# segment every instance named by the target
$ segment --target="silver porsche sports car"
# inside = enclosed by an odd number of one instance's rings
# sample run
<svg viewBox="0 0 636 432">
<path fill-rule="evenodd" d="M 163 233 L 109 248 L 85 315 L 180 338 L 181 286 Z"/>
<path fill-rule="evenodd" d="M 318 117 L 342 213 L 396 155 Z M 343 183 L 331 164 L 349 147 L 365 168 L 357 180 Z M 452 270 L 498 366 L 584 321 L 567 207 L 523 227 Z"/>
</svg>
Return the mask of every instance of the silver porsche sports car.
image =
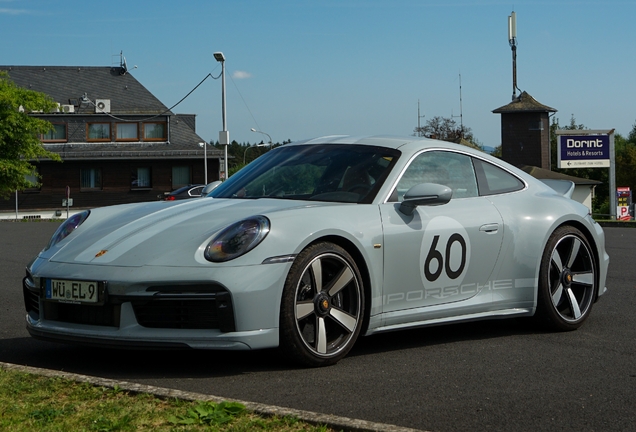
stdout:
<svg viewBox="0 0 636 432">
<path fill-rule="evenodd" d="M 604 293 L 609 259 L 605 251 L 603 232 L 586 207 L 570 198 L 574 186 L 569 183 L 546 185 L 498 159 L 463 146 L 422 138 L 330 136 L 277 147 L 241 170 L 203 198 L 179 201 L 128 204 L 83 211 L 67 219 L 28 267 L 23 286 L 30 335 L 45 340 L 109 346 L 241 350 L 280 347 L 291 358 L 310 367 L 334 364 L 345 356 L 359 336 L 420 326 L 484 319 L 529 316 L 557 331 L 575 330 L 585 321 L 598 297 Z"/>
</svg>

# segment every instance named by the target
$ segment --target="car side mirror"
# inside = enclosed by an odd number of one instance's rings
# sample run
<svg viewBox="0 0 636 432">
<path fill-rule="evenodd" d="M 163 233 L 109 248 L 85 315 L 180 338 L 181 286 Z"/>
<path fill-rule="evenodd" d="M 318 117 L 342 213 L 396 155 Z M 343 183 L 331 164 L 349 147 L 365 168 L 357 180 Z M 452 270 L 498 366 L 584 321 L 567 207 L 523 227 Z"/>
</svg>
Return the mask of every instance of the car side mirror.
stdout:
<svg viewBox="0 0 636 432">
<path fill-rule="evenodd" d="M 448 203 L 451 199 L 453 191 L 447 186 L 431 183 L 422 183 L 414 186 L 409 189 L 404 196 L 404 198 L 400 205 L 399 210 L 406 215 L 411 215 L 416 207 L 426 205 L 442 205 Z"/>
</svg>

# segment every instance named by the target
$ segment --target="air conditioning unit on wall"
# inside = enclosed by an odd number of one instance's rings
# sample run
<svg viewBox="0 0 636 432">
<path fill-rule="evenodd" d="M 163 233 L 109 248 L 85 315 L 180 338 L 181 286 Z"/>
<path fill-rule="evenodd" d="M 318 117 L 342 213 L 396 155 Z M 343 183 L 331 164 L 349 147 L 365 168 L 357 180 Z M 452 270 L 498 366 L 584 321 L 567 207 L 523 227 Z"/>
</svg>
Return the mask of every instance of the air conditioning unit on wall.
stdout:
<svg viewBox="0 0 636 432">
<path fill-rule="evenodd" d="M 65 113 L 73 113 L 75 112 L 75 108 L 74 105 L 67 104 L 63 104 L 62 106 L 61 104 L 61 111 Z"/>
<path fill-rule="evenodd" d="M 96 99 L 95 104 L 95 113 L 110 113 L 111 108 L 110 107 L 110 100 L 108 99 Z"/>
</svg>

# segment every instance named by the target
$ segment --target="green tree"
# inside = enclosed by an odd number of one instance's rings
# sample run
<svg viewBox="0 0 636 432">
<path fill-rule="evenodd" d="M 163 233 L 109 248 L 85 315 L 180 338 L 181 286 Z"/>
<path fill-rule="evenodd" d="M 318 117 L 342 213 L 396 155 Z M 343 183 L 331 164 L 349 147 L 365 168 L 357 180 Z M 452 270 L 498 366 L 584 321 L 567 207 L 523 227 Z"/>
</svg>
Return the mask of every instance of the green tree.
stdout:
<svg viewBox="0 0 636 432">
<path fill-rule="evenodd" d="M 503 157 L 502 152 L 502 145 L 498 145 L 500 146 L 495 147 L 491 154 L 492 155 L 501 159 Z"/>
<path fill-rule="evenodd" d="M 616 183 L 616 187 L 629 186 L 633 194 L 636 189 L 636 122 L 626 139 L 617 133 L 615 137 Z"/>
<path fill-rule="evenodd" d="M 471 128 L 462 125 L 458 125 L 455 119 L 438 116 L 436 116 L 426 121 L 425 125 L 421 127 L 417 127 L 413 130 L 416 136 L 423 136 L 445 141 L 454 142 L 458 142 L 462 139 L 477 144 L 475 137 L 473 135 Z"/>
<path fill-rule="evenodd" d="M 39 136 L 51 130 L 52 126 L 50 122 L 35 117 L 27 114 L 36 111 L 50 112 L 57 106 L 51 98 L 44 94 L 16 86 L 10 79 L 8 73 L 0 71 L 0 197 L 7 199 L 12 192 L 35 186 L 27 177 L 37 175 L 33 161 L 45 158 L 61 161 L 60 155 L 47 151 L 42 145 Z"/>
</svg>

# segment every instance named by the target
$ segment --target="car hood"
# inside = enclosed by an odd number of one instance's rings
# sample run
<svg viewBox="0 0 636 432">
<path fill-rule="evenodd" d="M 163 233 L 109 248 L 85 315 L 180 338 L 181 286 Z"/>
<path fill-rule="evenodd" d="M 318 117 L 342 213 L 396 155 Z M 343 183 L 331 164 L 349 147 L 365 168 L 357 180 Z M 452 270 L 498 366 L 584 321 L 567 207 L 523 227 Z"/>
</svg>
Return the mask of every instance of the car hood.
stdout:
<svg viewBox="0 0 636 432">
<path fill-rule="evenodd" d="M 260 215 L 271 216 L 278 212 L 294 209 L 343 205 L 338 203 L 308 202 L 274 199 L 249 200 L 202 198 L 171 203 L 159 202 L 124 205 L 94 209 L 83 224 L 59 244 L 41 253 L 40 257 L 55 262 L 98 265 L 114 265 L 127 267 L 157 264 L 166 265 L 196 265 L 195 252 L 206 244 L 215 233 L 235 222 L 251 216 Z"/>
</svg>

